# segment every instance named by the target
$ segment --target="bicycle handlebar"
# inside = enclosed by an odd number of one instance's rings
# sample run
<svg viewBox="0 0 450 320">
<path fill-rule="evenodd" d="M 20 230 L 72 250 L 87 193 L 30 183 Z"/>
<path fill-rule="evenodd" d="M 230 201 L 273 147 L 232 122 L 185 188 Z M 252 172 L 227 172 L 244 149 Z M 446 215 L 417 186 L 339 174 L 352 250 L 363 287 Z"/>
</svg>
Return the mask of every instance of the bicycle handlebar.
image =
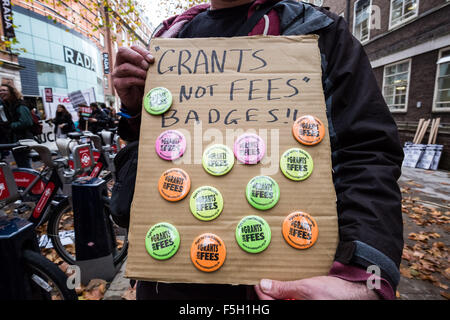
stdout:
<svg viewBox="0 0 450 320">
<path fill-rule="evenodd" d="M 1 151 L 10 150 L 17 147 L 22 146 L 18 143 L 14 143 L 10 144 L 0 144 L 0 149 Z"/>
</svg>

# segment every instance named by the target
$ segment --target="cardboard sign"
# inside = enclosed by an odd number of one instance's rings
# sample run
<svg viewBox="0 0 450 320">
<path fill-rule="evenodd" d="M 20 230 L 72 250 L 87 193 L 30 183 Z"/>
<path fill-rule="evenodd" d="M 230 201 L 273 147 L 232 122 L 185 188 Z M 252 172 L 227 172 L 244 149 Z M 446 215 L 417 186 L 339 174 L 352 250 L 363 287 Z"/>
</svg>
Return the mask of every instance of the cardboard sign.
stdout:
<svg viewBox="0 0 450 320">
<path fill-rule="evenodd" d="M 332 180 L 331 153 L 325 104 L 322 85 L 321 60 L 317 36 L 258 37 L 191 39 L 153 39 L 151 51 L 157 60 L 148 71 L 145 93 L 159 86 L 169 89 L 173 97 L 173 103 L 170 109 L 162 115 L 152 116 L 143 109 L 140 138 L 138 171 L 130 222 L 129 237 L 130 244 L 126 272 L 127 277 L 143 280 L 185 283 L 255 284 L 262 278 L 292 280 L 327 274 L 332 264 L 338 241 L 336 196 Z M 266 148 L 265 156 L 256 164 L 235 163 L 231 171 L 222 176 L 212 176 L 202 167 L 202 154 L 211 144 L 225 144 L 232 150 L 236 139 L 244 133 L 253 133 L 263 138 Z M 226 256 L 223 266 L 213 272 L 203 272 L 196 268 L 190 258 L 191 246 L 196 238 L 210 232 L 225 242 Z M 311 248 L 300 250 L 291 246 L 283 239 L 282 224 L 286 217 L 296 211 L 306 212 L 316 220 L 318 229 L 318 240 Z M 250 215 L 262 217 L 271 228 L 271 242 L 264 251 L 257 253 L 245 252 L 236 242 L 236 227 L 243 218 Z M 146 234 L 152 226 L 163 222 L 175 226 L 181 239 L 178 251 L 167 260 L 155 260 L 146 250 Z M 279 184 L 280 199 L 273 208 L 264 211 L 251 207 L 246 197 L 246 186 L 251 179 L 260 175 L 270 176 Z M 190 211 L 190 198 L 200 186 L 210 186 L 219 190 L 223 198 L 223 211 L 212 221 L 200 221 Z M 314 170 L 306 180 L 297 182 L 287 178 L 280 170 L 280 156 L 291 148 L 300 148 L 310 154 L 314 163 Z M 166 201 L 158 191 L 158 182 L 163 172 L 172 168 L 180 168 L 190 176 L 191 188 L 187 197 L 177 202 Z M 316 146 L 302 146 L 292 135 L 293 122 L 303 115 L 313 115 L 326 125 L 325 138 Z M 174 129 L 184 134 L 187 144 L 186 150 L 181 158 L 173 161 L 162 160 L 155 151 L 155 143 L 162 131 Z"/>
</svg>

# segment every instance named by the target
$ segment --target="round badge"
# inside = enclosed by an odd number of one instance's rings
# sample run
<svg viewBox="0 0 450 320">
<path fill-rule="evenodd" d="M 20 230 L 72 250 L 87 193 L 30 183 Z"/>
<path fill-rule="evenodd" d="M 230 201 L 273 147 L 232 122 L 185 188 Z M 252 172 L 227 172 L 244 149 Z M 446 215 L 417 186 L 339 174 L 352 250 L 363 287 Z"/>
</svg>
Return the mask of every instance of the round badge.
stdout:
<svg viewBox="0 0 450 320">
<path fill-rule="evenodd" d="M 280 189 L 277 183 L 273 178 L 266 176 L 256 176 L 249 181 L 246 188 L 246 198 L 250 205 L 257 209 L 262 210 L 267 210 L 272 208 L 276 205 L 279 200 L 280 196 Z"/>
<path fill-rule="evenodd" d="M 302 212 L 294 212 L 285 218 L 282 226 L 282 230 L 283 236 L 287 243 L 291 246 L 297 249 L 305 249 L 309 248 L 314 245 L 317 240 L 319 231 L 317 223 L 309 214 Z"/>
<path fill-rule="evenodd" d="M 163 222 L 155 225 L 150 228 L 146 235 L 145 242 L 145 246 L 148 253 L 154 258 L 158 260 L 165 260 L 170 258 L 177 252 L 180 245 L 180 237 L 178 232 L 176 228 L 172 225 L 168 223 Z"/>
<path fill-rule="evenodd" d="M 144 107 L 147 112 L 153 115 L 158 115 L 162 114 L 168 110 L 172 104 L 172 96 L 171 92 L 167 89 L 162 87 L 157 87 L 152 89 L 145 95 L 144 100 Z"/>
<path fill-rule="evenodd" d="M 193 215 L 198 219 L 204 221 L 209 221 L 214 219 L 218 217 L 222 211 L 224 206 L 222 195 L 216 188 L 208 186 L 202 186 L 195 190 L 192 194 L 190 200 L 190 209 Z"/>
<path fill-rule="evenodd" d="M 236 236 L 236 240 L 240 247 L 245 251 L 251 253 L 258 253 L 264 251 L 269 245 L 271 241 L 271 230 L 269 225 L 263 218 L 256 216 L 247 216 L 242 219 L 237 226 L 235 234 Z"/>
<path fill-rule="evenodd" d="M 184 136 L 181 132 L 174 130 L 168 130 L 158 135 L 160 136 L 156 139 L 155 148 L 157 153 L 162 159 L 171 161 L 180 158 L 184 153 L 186 149 L 186 140 Z"/>
<path fill-rule="evenodd" d="M 161 176 L 158 183 L 158 189 L 160 193 L 163 198 L 169 201 L 180 201 L 186 197 L 190 190 L 190 185 L 191 185 L 189 176 L 184 170 L 177 168 L 173 168 L 164 172 Z"/>
<path fill-rule="evenodd" d="M 292 180 L 297 181 L 301 181 L 306 179 L 312 174 L 313 168 L 313 162 L 312 158 L 309 153 L 299 148 L 293 148 L 286 151 L 282 156 L 280 162 L 280 166 L 281 170 L 286 177 Z"/>
<path fill-rule="evenodd" d="M 203 155 L 202 162 L 204 169 L 210 174 L 215 176 L 219 176 L 227 174 L 233 167 L 234 163 L 234 155 L 232 151 L 226 145 L 217 144 L 209 147 L 205 150 Z"/>
<path fill-rule="evenodd" d="M 234 153 L 237 159 L 241 162 L 245 164 L 256 164 L 261 161 L 265 154 L 266 148 L 264 141 L 262 138 L 255 134 L 243 134 L 235 141 L 234 148 Z"/>
<path fill-rule="evenodd" d="M 325 127 L 323 123 L 316 117 L 309 115 L 305 115 L 295 121 L 292 130 L 294 136 L 297 141 L 305 145 L 309 145 L 309 146 L 318 144 L 322 141 L 325 135 Z"/>
<path fill-rule="evenodd" d="M 206 233 L 197 237 L 193 242 L 191 248 L 190 256 L 192 261 L 196 268 L 202 271 L 207 272 L 211 272 L 215 271 L 221 267 L 224 263 L 226 258 L 226 248 L 224 242 L 217 235 L 210 233 Z"/>
</svg>

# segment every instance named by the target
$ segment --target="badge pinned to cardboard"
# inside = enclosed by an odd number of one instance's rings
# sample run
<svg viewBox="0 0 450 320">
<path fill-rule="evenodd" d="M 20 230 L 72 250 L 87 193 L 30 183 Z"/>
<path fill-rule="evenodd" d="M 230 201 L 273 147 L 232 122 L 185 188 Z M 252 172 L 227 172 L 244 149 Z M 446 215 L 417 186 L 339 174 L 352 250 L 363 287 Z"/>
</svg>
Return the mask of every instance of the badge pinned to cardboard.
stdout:
<svg viewBox="0 0 450 320">
<path fill-rule="evenodd" d="M 292 280 L 327 274 L 332 264 L 338 241 L 336 198 L 331 172 L 331 150 L 322 84 L 321 61 L 317 35 L 301 36 L 189 39 L 153 39 L 151 51 L 157 61 L 149 68 L 145 91 L 147 96 L 153 88 L 167 88 L 173 97 L 171 107 L 162 114 L 156 115 L 143 110 L 141 126 L 137 180 L 131 213 L 129 236 L 130 244 L 126 272 L 127 277 L 141 280 L 186 283 L 257 284 L 261 278 Z M 255 134 L 264 140 L 265 153 L 261 160 L 250 163 L 236 161 L 230 171 L 220 176 L 210 174 L 202 164 L 203 153 L 211 145 L 225 145 L 233 151 L 235 140 L 244 134 Z M 202 234 L 213 234 L 220 238 L 226 247 L 226 258 L 222 266 L 213 272 L 204 272 L 196 268 L 191 258 L 191 247 L 194 240 Z M 292 212 L 305 212 L 314 218 L 320 232 L 317 240 L 311 248 L 300 250 L 290 245 L 283 237 L 283 222 Z M 168 260 L 158 260 L 151 257 L 146 250 L 145 241 L 147 233 L 152 226 L 162 222 L 169 223 L 178 230 L 180 239 L 179 250 Z M 259 216 L 267 223 L 271 231 L 271 243 L 258 253 L 250 253 L 241 249 L 236 239 L 236 229 L 243 218 L 249 216 Z M 214 220 L 199 220 L 191 213 L 190 200 L 192 193 L 204 186 L 215 188 L 222 194 L 223 210 Z M 249 203 L 246 196 L 248 182 L 258 176 L 268 176 L 278 183 L 280 195 L 278 202 L 269 210 L 260 210 Z M 163 172 L 172 168 L 184 170 L 190 177 L 191 188 L 188 196 L 180 201 L 166 201 L 158 190 L 158 182 Z M 286 177 L 280 169 L 280 160 L 285 151 L 297 147 L 311 156 L 314 162 L 313 172 L 305 180 L 295 181 Z M 296 119 L 309 114 L 323 121 L 326 133 L 321 143 L 311 146 L 300 144 L 291 133 Z M 177 129 L 186 139 L 186 149 L 181 158 L 172 161 L 161 158 L 155 150 L 155 143 L 162 132 Z M 247 239 L 253 239 L 247 233 L 255 228 L 246 229 Z M 299 168 L 306 164 L 291 163 Z M 305 229 L 301 234 L 309 234 Z"/>
</svg>

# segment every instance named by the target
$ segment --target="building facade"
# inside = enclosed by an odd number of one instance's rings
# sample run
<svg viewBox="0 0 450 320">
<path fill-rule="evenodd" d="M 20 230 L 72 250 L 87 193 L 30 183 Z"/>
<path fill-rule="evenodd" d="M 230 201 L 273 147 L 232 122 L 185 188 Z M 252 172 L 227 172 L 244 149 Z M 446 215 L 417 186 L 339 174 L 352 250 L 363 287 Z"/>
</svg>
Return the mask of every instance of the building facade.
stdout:
<svg viewBox="0 0 450 320">
<path fill-rule="evenodd" d="M 450 169 L 450 1 L 444 0 L 323 0 L 323 6 L 346 19 L 353 34 L 362 44 L 371 62 L 379 86 L 398 126 L 402 143 L 413 140 L 420 119 L 441 119 L 437 143 L 444 145 L 444 153 L 440 163 L 441 168 Z M 424 138 L 423 143 L 428 141 L 428 133 Z"/>
<path fill-rule="evenodd" d="M 12 13 L 16 43 L 12 45 L 12 50 L 4 52 L 5 57 L 0 56 L 3 62 L 0 74 L 2 82 L 14 82 L 15 86 L 20 89 L 28 103 L 37 107 L 43 112 L 42 101 L 45 88 L 51 88 L 54 94 L 62 95 L 79 90 L 93 89 L 95 93 L 95 100 L 117 107 L 121 104 L 111 82 L 111 75 L 117 50 L 121 46 L 138 45 L 148 47 L 151 31 L 147 21 L 139 17 L 139 7 L 128 8 L 129 1 L 105 0 L 101 1 L 85 0 L 46 1 L 30 0 L 12 0 Z"/>
</svg>

